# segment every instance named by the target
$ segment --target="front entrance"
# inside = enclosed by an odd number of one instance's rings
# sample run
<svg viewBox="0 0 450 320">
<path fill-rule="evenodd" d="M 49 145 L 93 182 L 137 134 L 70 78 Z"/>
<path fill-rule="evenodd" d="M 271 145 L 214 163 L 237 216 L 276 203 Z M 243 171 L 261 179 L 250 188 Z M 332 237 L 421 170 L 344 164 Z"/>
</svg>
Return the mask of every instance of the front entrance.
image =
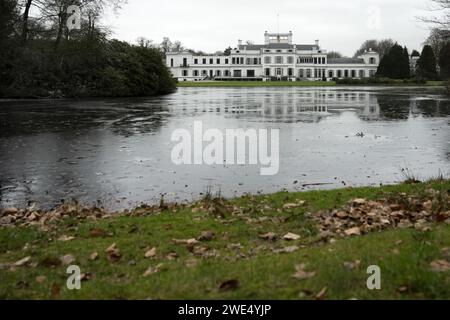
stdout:
<svg viewBox="0 0 450 320">
<path fill-rule="evenodd" d="M 276 68 L 276 76 L 278 77 L 282 77 L 283 75 L 283 69 L 281 68 Z"/>
</svg>

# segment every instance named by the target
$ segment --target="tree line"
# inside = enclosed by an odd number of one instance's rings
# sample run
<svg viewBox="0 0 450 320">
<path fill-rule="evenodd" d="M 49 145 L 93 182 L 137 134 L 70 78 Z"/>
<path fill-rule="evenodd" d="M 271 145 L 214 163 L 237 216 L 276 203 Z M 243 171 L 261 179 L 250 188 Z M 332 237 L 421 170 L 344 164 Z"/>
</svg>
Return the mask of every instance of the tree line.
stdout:
<svg viewBox="0 0 450 320">
<path fill-rule="evenodd" d="M 0 0 L 0 97 L 24 98 L 39 97 L 147 96 L 171 93 L 176 89 L 176 84 L 164 62 L 164 52 L 159 48 L 141 43 L 133 44 L 109 39 L 110 30 L 100 22 L 106 10 L 118 11 L 126 0 Z M 71 29 L 67 23 L 73 13 L 68 8 L 75 3 L 81 11 L 79 28 Z"/>
</svg>

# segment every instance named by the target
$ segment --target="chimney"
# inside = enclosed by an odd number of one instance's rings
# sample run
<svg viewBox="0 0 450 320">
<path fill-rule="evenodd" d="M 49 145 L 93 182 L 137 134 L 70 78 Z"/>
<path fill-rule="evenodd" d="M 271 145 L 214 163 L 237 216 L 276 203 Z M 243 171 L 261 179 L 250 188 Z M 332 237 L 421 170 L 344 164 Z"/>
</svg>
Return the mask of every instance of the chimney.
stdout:
<svg viewBox="0 0 450 320">
<path fill-rule="evenodd" d="M 238 40 L 238 45 L 241 46 L 242 46 L 243 42 L 242 40 Z"/>
<path fill-rule="evenodd" d="M 319 46 L 319 40 L 317 40 L 319 39 L 315 40 L 315 44 L 318 48 Z"/>
</svg>

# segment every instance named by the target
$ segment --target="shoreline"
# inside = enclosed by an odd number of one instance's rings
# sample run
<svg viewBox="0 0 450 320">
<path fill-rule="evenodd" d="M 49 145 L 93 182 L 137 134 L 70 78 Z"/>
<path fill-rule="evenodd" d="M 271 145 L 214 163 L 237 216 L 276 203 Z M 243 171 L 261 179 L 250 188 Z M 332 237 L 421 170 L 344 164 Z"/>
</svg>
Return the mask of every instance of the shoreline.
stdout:
<svg viewBox="0 0 450 320">
<path fill-rule="evenodd" d="M 412 88 L 410 87 L 428 88 L 432 87 L 439 88 L 444 88 L 444 84 L 443 81 L 429 81 L 427 84 L 405 83 L 400 82 L 397 84 L 338 84 L 333 81 L 325 82 L 319 81 L 315 82 L 311 81 L 299 81 L 295 82 L 281 81 L 279 82 L 273 81 L 266 82 L 258 81 L 206 81 L 204 82 L 181 82 L 177 83 L 177 88 L 193 88 L 197 87 L 201 88 L 208 87 L 224 88 L 229 87 L 307 87 L 334 87 L 338 88 L 343 87 L 388 87 L 399 88 L 403 87 Z"/>
</svg>

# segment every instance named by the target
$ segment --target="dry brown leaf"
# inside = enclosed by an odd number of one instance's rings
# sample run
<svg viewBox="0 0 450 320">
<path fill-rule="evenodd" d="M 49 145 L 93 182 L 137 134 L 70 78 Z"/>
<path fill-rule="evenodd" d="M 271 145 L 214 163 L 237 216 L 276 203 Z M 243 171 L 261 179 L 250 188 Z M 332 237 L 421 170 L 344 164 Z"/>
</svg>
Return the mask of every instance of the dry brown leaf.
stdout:
<svg viewBox="0 0 450 320">
<path fill-rule="evenodd" d="M 360 236 L 361 234 L 361 229 L 358 227 L 355 227 L 348 229 L 344 232 L 346 234 L 344 235 L 351 236 Z"/>
<path fill-rule="evenodd" d="M 75 239 L 75 237 L 64 235 L 62 236 L 59 238 L 58 237 L 58 241 L 62 242 L 66 242 L 71 241 Z"/>
<path fill-rule="evenodd" d="M 259 235 L 259 239 L 260 238 L 264 240 L 270 241 L 274 241 L 277 240 L 278 237 L 277 234 L 273 233 L 274 232 L 270 232 L 265 234 Z"/>
<path fill-rule="evenodd" d="M 116 243 L 114 243 L 108 247 L 105 251 L 107 253 L 113 252 L 117 250 L 118 250 Z"/>
<path fill-rule="evenodd" d="M 21 267 L 26 265 L 30 262 L 31 258 L 32 257 L 26 257 L 12 264 L 13 267 Z"/>
<path fill-rule="evenodd" d="M 290 233 L 286 234 L 283 238 L 284 240 L 289 241 L 295 241 L 300 239 L 301 237 L 298 235 L 293 233 Z"/>
<path fill-rule="evenodd" d="M 328 289 L 329 288 L 325 287 L 316 295 L 316 299 L 319 300 L 323 300 L 325 297 Z"/>
<path fill-rule="evenodd" d="M 295 267 L 296 271 L 292 276 L 294 278 L 300 280 L 304 280 L 309 279 L 315 276 L 316 274 L 316 272 L 311 272 L 305 271 L 306 267 L 306 265 L 304 264 L 300 264 Z"/>
<path fill-rule="evenodd" d="M 157 253 L 157 249 L 155 247 L 149 250 L 145 253 L 145 258 L 151 258 L 155 257 Z"/>
<path fill-rule="evenodd" d="M 162 264 L 160 264 L 154 267 L 149 267 L 145 272 L 143 276 L 146 277 L 147 277 L 156 273 L 160 272 L 162 269 L 164 265 Z"/>
<path fill-rule="evenodd" d="M 450 271 L 450 262 L 449 262 L 445 260 L 435 260 L 437 261 L 433 261 L 430 265 L 433 272 L 446 272 Z"/>
<path fill-rule="evenodd" d="M 187 239 L 185 240 L 173 239 L 173 242 L 178 245 L 191 245 L 191 246 L 195 245 L 199 243 L 196 239 Z"/>
<path fill-rule="evenodd" d="M 231 280 L 224 281 L 224 282 L 220 284 L 219 289 L 221 291 L 230 291 L 238 289 L 240 285 L 239 281 L 235 279 Z"/>
<path fill-rule="evenodd" d="M 211 231 L 204 231 L 206 232 L 201 232 L 203 233 L 199 236 L 198 241 L 204 241 L 202 242 L 212 241 L 214 239 L 215 235 L 215 233 Z"/>
<path fill-rule="evenodd" d="M 75 263 L 75 257 L 73 255 L 69 254 L 65 255 L 60 258 L 61 263 L 66 266 L 72 264 L 74 261 Z"/>
<path fill-rule="evenodd" d="M 290 247 L 286 247 L 281 249 L 276 249 L 272 251 L 275 253 L 292 253 L 298 251 L 300 248 L 297 246 L 288 246 Z"/>
<path fill-rule="evenodd" d="M 99 255 L 97 252 L 93 252 L 90 256 L 89 259 L 92 261 L 94 261 L 98 259 Z"/>
</svg>

